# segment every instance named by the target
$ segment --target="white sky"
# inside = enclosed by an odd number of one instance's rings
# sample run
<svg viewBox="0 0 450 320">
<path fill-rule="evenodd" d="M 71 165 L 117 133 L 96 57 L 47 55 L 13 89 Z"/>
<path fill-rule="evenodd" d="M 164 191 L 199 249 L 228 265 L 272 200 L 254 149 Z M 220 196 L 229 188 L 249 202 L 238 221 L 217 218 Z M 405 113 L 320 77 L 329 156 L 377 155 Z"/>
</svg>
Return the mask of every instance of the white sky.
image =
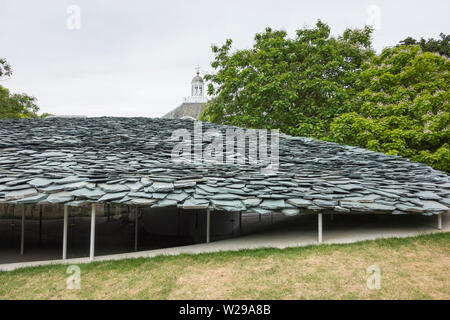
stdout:
<svg viewBox="0 0 450 320">
<path fill-rule="evenodd" d="M 440 32 L 450 33 L 450 0 L 409 1 L 345 0 L 338 1 L 262 0 L 217 1 L 213 0 L 167 1 L 45 0 L 36 1 L 10 0 L 0 0 L 0 57 L 7 58 L 13 69 L 13 77 L 0 83 L 14 92 L 23 92 L 37 97 L 41 112 L 48 112 L 53 114 L 97 116 L 134 116 L 159 117 L 179 105 L 183 96 L 189 96 L 190 82 L 195 73 L 195 67 L 199 64 L 203 73 L 209 71 L 213 56 L 210 49 L 211 44 L 221 44 L 228 38 L 233 39 L 235 48 L 249 48 L 252 44 L 255 33 L 264 31 L 265 27 L 287 30 L 290 35 L 303 26 L 313 26 L 318 18 L 329 24 L 334 35 L 341 34 L 346 27 L 363 27 L 371 16 L 367 9 L 374 5 L 380 9 L 379 28 L 374 35 L 374 47 L 378 52 L 385 46 L 392 46 L 408 36 L 430 38 L 437 38 Z M 71 31 L 67 26 L 69 5 L 77 5 L 81 11 L 81 29 Z"/>
</svg>

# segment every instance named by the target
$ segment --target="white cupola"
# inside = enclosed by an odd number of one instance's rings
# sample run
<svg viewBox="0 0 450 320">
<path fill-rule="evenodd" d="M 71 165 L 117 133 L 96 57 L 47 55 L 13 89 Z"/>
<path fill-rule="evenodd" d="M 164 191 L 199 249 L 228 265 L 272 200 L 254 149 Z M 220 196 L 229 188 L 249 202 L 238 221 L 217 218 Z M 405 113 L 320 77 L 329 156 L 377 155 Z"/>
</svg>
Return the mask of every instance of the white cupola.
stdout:
<svg viewBox="0 0 450 320">
<path fill-rule="evenodd" d="M 191 95 L 188 97 L 184 98 L 184 102 L 195 103 L 205 103 L 207 100 L 205 96 L 204 80 L 203 79 L 200 75 L 199 68 L 197 68 L 196 76 L 192 79 L 191 84 Z"/>
<path fill-rule="evenodd" d="M 202 78 L 199 74 L 199 72 L 198 70 L 196 76 L 192 79 L 191 84 L 191 96 L 194 97 L 203 97 L 204 95 L 204 82 Z"/>
</svg>

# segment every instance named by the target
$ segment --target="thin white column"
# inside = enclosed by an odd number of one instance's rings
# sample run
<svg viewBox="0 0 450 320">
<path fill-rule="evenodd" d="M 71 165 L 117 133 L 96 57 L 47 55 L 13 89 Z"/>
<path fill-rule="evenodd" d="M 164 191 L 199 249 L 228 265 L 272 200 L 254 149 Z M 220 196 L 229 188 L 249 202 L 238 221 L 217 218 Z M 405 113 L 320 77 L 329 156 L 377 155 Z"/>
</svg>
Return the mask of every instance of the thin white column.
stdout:
<svg viewBox="0 0 450 320">
<path fill-rule="evenodd" d="M 23 207 L 22 214 L 21 231 L 21 241 L 20 254 L 23 255 L 24 253 L 24 242 L 25 220 L 25 204 Z"/>
<path fill-rule="evenodd" d="M 318 242 L 321 243 L 322 243 L 322 213 L 319 213 L 318 216 Z"/>
<path fill-rule="evenodd" d="M 42 241 L 42 205 L 39 205 L 39 245 L 41 245 Z"/>
<path fill-rule="evenodd" d="M 90 261 L 93 261 L 94 259 L 95 241 L 95 220 L 96 210 L 95 205 L 93 202 L 91 209 L 91 224 L 90 243 Z"/>
<path fill-rule="evenodd" d="M 209 243 L 210 241 L 210 210 L 209 208 L 207 209 L 206 218 L 207 218 L 206 223 L 206 242 Z"/>
<path fill-rule="evenodd" d="M 67 259 L 67 236 L 68 218 L 68 206 L 66 205 L 64 205 L 64 215 L 63 234 L 63 248 L 62 259 L 65 260 Z"/>
<path fill-rule="evenodd" d="M 438 220 L 438 229 L 441 230 L 442 230 L 442 213 L 439 213 L 437 218 Z"/>
<path fill-rule="evenodd" d="M 239 212 L 239 234 L 241 237 L 242 233 L 242 212 Z"/>
<path fill-rule="evenodd" d="M 136 206 L 135 213 L 135 251 L 139 250 L 138 249 L 138 214 L 139 210 Z"/>
</svg>

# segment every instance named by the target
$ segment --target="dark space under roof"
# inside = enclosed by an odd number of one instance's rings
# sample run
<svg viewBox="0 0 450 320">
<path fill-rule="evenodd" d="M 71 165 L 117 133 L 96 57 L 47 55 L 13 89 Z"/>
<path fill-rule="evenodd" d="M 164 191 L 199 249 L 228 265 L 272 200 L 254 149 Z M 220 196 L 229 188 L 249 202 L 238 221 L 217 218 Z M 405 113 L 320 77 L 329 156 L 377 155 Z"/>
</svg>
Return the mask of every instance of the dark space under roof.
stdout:
<svg viewBox="0 0 450 320">
<path fill-rule="evenodd" d="M 287 215 L 294 215 L 300 212 L 381 213 L 406 214 L 413 213 L 431 215 L 450 210 L 450 179 L 448 174 L 433 169 L 425 165 L 394 156 L 389 156 L 359 148 L 330 143 L 307 138 L 280 135 L 279 169 L 276 174 L 262 175 L 260 166 L 249 164 L 238 165 L 206 163 L 200 165 L 189 163 L 174 163 L 171 159 L 171 151 L 178 142 L 169 140 L 174 129 L 186 129 L 193 134 L 194 122 L 190 120 L 150 118 L 69 118 L 0 120 L 0 203 L 32 204 L 43 203 L 62 203 L 75 206 L 93 202 L 160 207 L 176 206 L 187 209 L 205 209 L 262 213 L 280 211 Z M 214 127 L 222 132 L 231 127 L 202 122 L 203 132 Z"/>
</svg>

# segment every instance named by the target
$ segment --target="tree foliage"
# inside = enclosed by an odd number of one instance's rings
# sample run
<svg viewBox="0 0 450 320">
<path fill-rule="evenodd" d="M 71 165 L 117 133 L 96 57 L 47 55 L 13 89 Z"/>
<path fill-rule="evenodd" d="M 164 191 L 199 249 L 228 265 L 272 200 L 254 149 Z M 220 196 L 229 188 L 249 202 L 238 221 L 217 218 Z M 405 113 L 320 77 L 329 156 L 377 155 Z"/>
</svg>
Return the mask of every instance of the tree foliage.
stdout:
<svg viewBox="0 0 450 320">
<path fill-rule="evenodd" d="M 0 119 L 15 118 L 34 118 L 39 117 L 37 114 L 39 108 L 36 103 L 37 98 L 29 96 L 25 94 L 11 94 L 8 89 L 0 85 Z M 0 77 L 7 77 L 11 76 L 12 72 L 11 67 L 4 58 L 0 58 Z M 48 115 L 47 113 L 40 117 L 44 117 Z"/>
<path fill-rule="evenodd" d="M 362 64 L 373 55 L 371 44 L 372 29 L 368 27 L 362 30 L 347 29 L 341 36 L 331 37 L 328 25 L 318 21 L 315 27 L 310 29 L 306 28 L 297 31 L 295 38 L 289 38 L 285 31 L 267 29 L 262 33 L 256 34 L 254 46 L 250 49 L 232 51 L 232 40 L 227 40 L 224 45 L 211 47 L 216 57 L 211 66 L 215 69 L 215 73 L 206 75 L 205 79 L 210 81 L 207 93 L 215 97 L 208 102 L 201 119 L 213 122 L 256 128 L 278 128 L 287 134 L 320 137 L 326 135 L 332 120 L 335 116 L 353 110 L 353 100 L 359 90 L 356 80 Z"/>
<path fill-rule="evenodd" d="M 4 58 L 0 58 L 0 78 L 4 77 L 8 77 L 11 76 L 12 72 L 11 67 Z"/>
<path fill-rule="evenodd" d="M 440 32 L 440 39 L 430 39 L 426 40 L 422 38 L 418 41 L 411 37 L 409 37 L 401 41 L 399 45 L 419 45 L 424 52 L 433 52 L 438 53 L 447 57 L 450 57 L 450 36 Z"/>
<path fill-rule="evenodd" d="M 11 94 L 7 88 L 0 86 L 0 119 L 23 118 L 34 118 L 38 117 L 37 112 L 39 108 L 36 104 L 36 98 L 29 96 L 25 94 Z"/>
<path fill-rule="evenodd" d="M 331 126 L 331 138 L 336 142 L 361 146 L 372 150 L 394 155 L 400 155 L 416 161 L 427 163 L 437 169 L 450 171 L 450 110 L 449 106 L 450 90 L 450 63 L 448 59 L 437 54 L 428 52 L 423 52 L 419 46 L 400 46 L 384 49 L 380 55 L 373 58 L 370 62 L 363 65 L 363 70 L 360 75 L 359 85 L 364 89 L 358 95 L 356 112 L 346 113 L 334 120 Z"/>
</svg>

